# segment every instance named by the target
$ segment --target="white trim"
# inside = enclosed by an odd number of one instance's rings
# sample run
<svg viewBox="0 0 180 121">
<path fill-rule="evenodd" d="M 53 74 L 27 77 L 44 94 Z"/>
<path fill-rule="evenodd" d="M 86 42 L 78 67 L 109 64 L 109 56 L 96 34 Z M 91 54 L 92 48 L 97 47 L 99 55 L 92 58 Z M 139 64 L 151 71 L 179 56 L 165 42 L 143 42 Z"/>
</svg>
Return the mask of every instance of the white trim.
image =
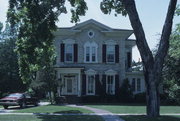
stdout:
<svg viewBox="0 0 180 121">
<path fill-rule="evenodd" d="M 109 75 L 116 75 L 117 73 L 118 72 L 111 69 L 110 69 L 104 72 L 106 73 L 104 74 Z"/>
<path fill-rule="evenodd" d="M 97 73 L 98 72 L 92 69 L 90 69 L 84 72 L 86 73 L 84 74 L 89 75 L 96 75 Z"/>
<path fill-rule="evenodd" d="M 75 44 L 75 40 L 71 39 L 66 39 L 61 41 L 65 44 Z"/>
<path fill-rule="evenodd" d="M 89 38 L 93 38 L 95 34 L 96 33 L 92 30 L 89 30 L 87 33 Z M 90 36 L 89 34 L 91 31 L 93 35 Z"/>
<path fill-rule="evenodd" d="M 96 92 L 95 85 L 95 80 L 96 82 L 95 77 L 95 75 L 86 75 L 86 95 L 95 95 L 95 90 Z M 88 93 L 88 86 L 89 82 L 88 84 L 89 79 L 88 81 L 88 76 L 93 76 L 94 77 L 93 88 L 94 86 L 93 90 L 94 88 L 93 93 Z"/>
<path fill-rule="evenodd" d="M 116 49 L 115 51 L 115 45 L 106 45 L 106 63 L 115 63 L 115 57 L 116 59 L 115 55 L 116 51 L 115 53 Z M 113 55 L 114 53 L 114 58 L 113 62 L 109 62 L 108 59 L 108 46 L 110 46 L 114 47 L 114 52 Z"/>
<path fill-rule="evenodd" d="M 65 60 L 64 58 L 65 62 L 69 63 L 67 62 L 71 63 L 74 62 L 74 44 L 68 44 L 70 43 L 67 44 L 66 42 L 65 47 Z M 67 47 L 69 45 L 73 46 L 72 47 L 72 60 L 71 61 L 67 61 L 66 59 Z"/>
<path fill-rule="evenodd" d="M 98 55 L 97 56 L 98 52 L 97 54 L 98 46 L 95 42 L 89 42 L 89 41 L 85 43 L 84 46 L 84 63 L 97 63 L 98 61 L 98 57 L 97 59 Z M 90 60 L 88 61 L 86 61 L 86 50 L 88 46 L 90 50 L 90 52 L 89 57 L 90 55 Z M 91 48 L 95 47 L 95 61 L 92 61 L 92 55 L 93 49 Z"/>
<path fill-rule="evenodd" d="M 106 40 L 105 43 L 107 45 L 117 45 L 117 42 L 114 40 Z"/>
<path fill-rule="evenodd" d="M 113 93 L 108 95 L 115 95 L 115 75 L 106 75 L 106 94 L 108 94 L 107 89 L 108 91 L 108 85 L 107 87 L 108 83 L 108 76 L 113 76 L 113 85 L 112 90 L 113 88 Z"/>
</svg>

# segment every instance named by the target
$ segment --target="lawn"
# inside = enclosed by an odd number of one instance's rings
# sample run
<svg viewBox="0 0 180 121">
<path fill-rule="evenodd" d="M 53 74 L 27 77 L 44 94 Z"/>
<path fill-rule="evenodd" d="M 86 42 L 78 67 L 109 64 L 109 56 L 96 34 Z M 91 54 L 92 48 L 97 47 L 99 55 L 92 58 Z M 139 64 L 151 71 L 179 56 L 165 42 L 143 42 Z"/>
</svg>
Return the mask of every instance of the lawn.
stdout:
<svg viewBox="0 0 180 121">
<path fill-rule="evenodd" d="M 146 116 L 134 116 L 128 115 L 130 116 L 120 116 L 120 118 L 124 119 L 126 121 L 180 121 L 180 116 L 162 116 L 155 118 L 150 118 Z"/>
<path fill-rule="evenodd" d="M 140 113 L 138 114 L 146 113 L 146 106 L 142 105 L 86 105 L 90 107 L 97 108 L 107 110 L 113 113 L 129 113 L 136 114 Z M 172 113 L 180 113 L 180 106 L 161 106 L 160 109 L 160 113 L 162 114 L 169 113 L 167 114 Z"/>
<path fill-rule="evenodd" d="M 33 107 L 27 108 L 15 111 L 13 112 L 22 113 L 66 113 L 64 114 L 71 113 L 79 114 L 84 113 L 93 113 L 92 111 L 80 108 L 77 108 L 65 106 L 49 105 L 45 105 L 47 106 L 43 106 Z"/>
<path fill-rule="evenodd" d="M 85 115 L 77 116 L 54 116 L 50 115 L 52 116 L 44 115 L 0 115 L 0 121 L 105 121 L 101 118 L 103 117 L 97 116 L 91 116 L 93 115 L 89 116 Z"/>
</svg>

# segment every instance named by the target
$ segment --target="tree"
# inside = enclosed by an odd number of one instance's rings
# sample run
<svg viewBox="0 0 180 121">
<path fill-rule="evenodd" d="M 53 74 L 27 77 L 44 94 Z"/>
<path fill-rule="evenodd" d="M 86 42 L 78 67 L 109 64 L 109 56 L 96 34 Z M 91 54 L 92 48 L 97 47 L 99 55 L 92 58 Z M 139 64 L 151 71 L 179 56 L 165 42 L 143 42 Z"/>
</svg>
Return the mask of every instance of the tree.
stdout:
<svg viewBox="0 0 180 121">
<path fill-rule="evenodd" d="M 163 81 L 165 93 L 167 93 L 168 100 L 175 102 L 180 104 L 180 74 L 179 76 L 180 70 L 180 23 L 176 25 L 176 28 L 172 34 L 170 40 L 170 46 L 167 57 L 166 57 L 164 66 L 163 71 Z"/>
<path fill-rule="evenodd" d="M 54 47 L 54 38 L 53 33 L 57 28 L 55 24 L 58 20 L 58 16 L 63 13 L 66 13 L 65 2 L 67 0 L 9 0 L 9 7 L 7 15 L 8 19 L 8 20 L 11 24 L 11 26 L 17 25 L 18 32 L 18 39 L 16 43 L 17 49 L 16 47 L 16 51 L 18 54 L 18 61 L 19 65 L 20 75 L 22 79 L 25 83 L 30 84 L 31 82 L 32 81 L 36 79 L 36 72 L 41 69 L 49 66 L 49 64 L 53 62 L 55 58 Z M 84 15 L 87 8 L 85 3 L 84 0 L 68 0 L 72 6 L 71 13 L 72 11 L 72 21 L 76 22 L 79 21 L 79 15 Z"/>
<path fill-rule="evenodd" d="M 11 34 L 11 30 L 8 24 L 6 24 L 5 30 L 1 32 L 0 47 L 0 94 L 1 96 L 5 94 L 14 92 L 23 91 L 26 87 L 22 82 L 19 75 L 18 70 L 19 70 L 18 65 L 17 55 L 14 51 L 15 48 L 16 36 L 14 36 Z"/>
<path fill-rule="evenodd" d="M 112 9 L 115 9 L 116 14 L 120 14 L 124 15 L 128 14 L 131 24 L 132 28 L 133 28 L 136 39 L 136 43 L 140 53 L 144 67 L 144 74 L 146 85 L 146 89 L 147 89 L 146 93 L 147 105 L 147 115 L 151 117 L 154 117 L 159 116 L 160 103 L 159 94 L 159 85 L 161 81 L 161 77 L 164 60 L 165 57 L 167 53 L 169 45 L 169 39 L 171 32 L 173 20 L 174 13 L 176 8 L 177 0 L 170 0 L 168 10 L 162 32 L 160 42 L 157 53 L 156 54 L 154 58 L 153 55 L 147 43 L 147 42 L 143 28 L 136 8 L 135 1 L 133 0 L 103 0 L 101 3 L 101 10 L 106 14 L 111 13 Z"/>
</svg>

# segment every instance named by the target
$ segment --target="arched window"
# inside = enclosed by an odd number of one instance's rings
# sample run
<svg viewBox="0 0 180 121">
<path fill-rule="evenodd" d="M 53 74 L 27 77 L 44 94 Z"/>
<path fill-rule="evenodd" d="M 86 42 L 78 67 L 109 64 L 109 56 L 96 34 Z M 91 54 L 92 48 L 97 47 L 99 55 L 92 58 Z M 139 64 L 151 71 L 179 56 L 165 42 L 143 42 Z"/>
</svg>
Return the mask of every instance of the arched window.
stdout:
<svg viewBox="0 0 180 121">
<path fill-rule="evenodd" d="M 98 45 L 94 42 L 86 42 L 84 46 L 84 62 L 87 63 L 96 63 L 97 61 L 97 51 Z"/>
</svg>

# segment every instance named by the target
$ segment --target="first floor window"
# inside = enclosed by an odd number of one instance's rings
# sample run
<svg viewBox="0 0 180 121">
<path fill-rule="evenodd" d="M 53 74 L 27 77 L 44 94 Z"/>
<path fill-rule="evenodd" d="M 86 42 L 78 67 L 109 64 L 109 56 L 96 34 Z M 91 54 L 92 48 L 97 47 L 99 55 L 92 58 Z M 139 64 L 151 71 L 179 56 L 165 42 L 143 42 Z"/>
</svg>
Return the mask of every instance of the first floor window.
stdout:
<svg viewBox="0 0 180 121">
<path fill-rule="evenodd" d="M 141 91 L 141 79 L 139 78 L 133 78 L 132 80 L 131 87 L 133 92 Z"/>
<path fill-rule="evenodd" d="M 87 78 L 87 94 L 90 95 L 94 95 L 95 93 L 95 76 L 93 75 L 88 75 Z"/>
<path fill-rule="evenodd" d="M 67 93 L 72 93 L 72 80 L 73 79 L 69 78 L 65 81 L 67 81 Z"/>
<path fill-rule="evenodd" d="M 113 63 L 114 61 L 115 63 L 115 46 L 113 45 L 107 45 L 107 62 Z"/>
<path fill-rule="evenodd" d="M 113 75 L 109 75 L 107 76 L 106 89 L 106 93 L 112 95 L 116 92 L 114 91 L 115 89 L 114 82 L 115 82 L 114 77 Z"/>
<path fill-rule="evenodd" d="M 73 45 L 71 44 L 67 44 L 65 48 L 65 57 L 67 62 L 72 62 L 73 60 Z"/>
</svg>

